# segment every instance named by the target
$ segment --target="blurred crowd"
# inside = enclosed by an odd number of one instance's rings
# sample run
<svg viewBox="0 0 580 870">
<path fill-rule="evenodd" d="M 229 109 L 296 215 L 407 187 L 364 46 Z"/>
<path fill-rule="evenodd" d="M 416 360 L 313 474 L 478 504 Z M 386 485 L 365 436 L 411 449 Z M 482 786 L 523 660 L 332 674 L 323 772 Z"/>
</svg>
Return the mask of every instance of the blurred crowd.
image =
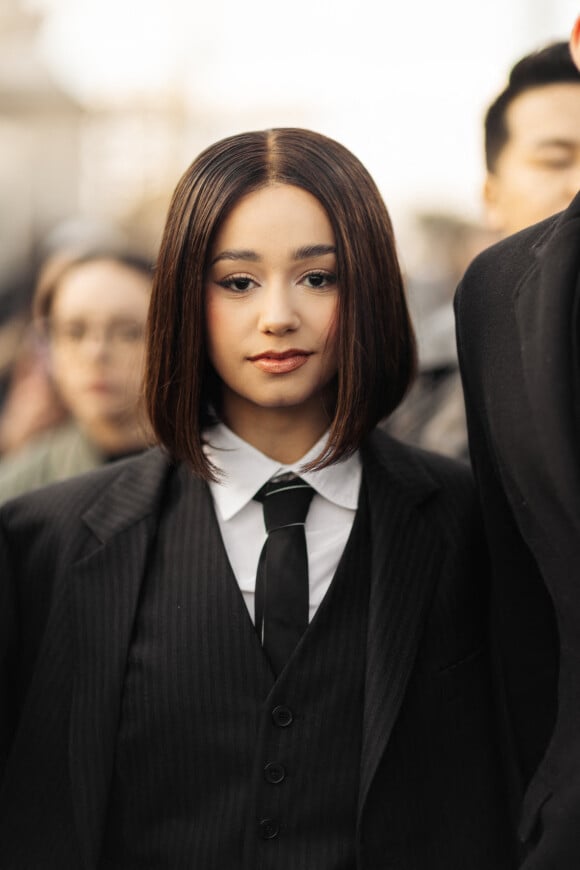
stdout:
<svg viewBox="0 0 580 870">
<path fill-rule="evenodd" d="M 143 449 L 151 439 L 141 406 L 144 336 L 155 246 L 137 252 L 120 230 L 72 223 L 54 229 L 39 242 L 34 260 L 0 285 L 0 501 L 37 486 L 75 474 Z M 420 252 L 414 272 L 407 275 L 408 292 L 419 339 L 419 376 L 405 402 L 384 425 L 400 439 L 468 461 L 465 415 L 455 345 L 451 297 L 469 261 L 488 244 L 565 208 L 580 187 L 580 75 L 569 57 L 567 42 L 550 45 L 521 59 L 512 69 L 505 88 L 490 105 L 484 120 L 486 174 L 482 197 L 486 220 L 482 224 L 442 211 L 417 215 L 416 236 Z M 155 218 L 160 224 L 164 217 L 161 207 Z"/>
<path fill-rule="evenodd" d="M 487 223 L 482 226 L 438 216 L 424 216 L 422 229 L 430 241 L 423 274 L 408 276 L 410 300 L 418 329 L 420 364 L 419 376 L 408 398 L 387 423 L 392 434 L 423 447 L 467 460 L 468 454 L 464 404 L 456 353 L 454 321 L 451 301 L 456 287 L 467 265 L 477 253 L 492 242 L 521 230 L 566 208 L 580 188 L 580 74 L 572 60 L 567 42 L 557 42 L 522 58 L 512 68 L 506 86 L 488 108 L 484 118 L 485 180 L 481 196 Z"/>
</svg>

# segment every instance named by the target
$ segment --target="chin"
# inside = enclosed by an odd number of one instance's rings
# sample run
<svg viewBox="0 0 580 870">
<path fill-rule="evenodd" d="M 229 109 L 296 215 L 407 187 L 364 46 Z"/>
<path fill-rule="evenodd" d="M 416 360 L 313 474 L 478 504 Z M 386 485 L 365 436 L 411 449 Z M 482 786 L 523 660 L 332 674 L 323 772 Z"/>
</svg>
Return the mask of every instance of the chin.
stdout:
<svg viewBox="0 0 580 870">
<path fill-rule="evenodd" d="M 263 402 L 258 403 L 259 407 L 270 410 L 285 410 L 294 408 L 298 409 L 310 405 L 310 397 L 293 397 L 286 395 L 271 400 L 267 400 Z"/>
</svg>

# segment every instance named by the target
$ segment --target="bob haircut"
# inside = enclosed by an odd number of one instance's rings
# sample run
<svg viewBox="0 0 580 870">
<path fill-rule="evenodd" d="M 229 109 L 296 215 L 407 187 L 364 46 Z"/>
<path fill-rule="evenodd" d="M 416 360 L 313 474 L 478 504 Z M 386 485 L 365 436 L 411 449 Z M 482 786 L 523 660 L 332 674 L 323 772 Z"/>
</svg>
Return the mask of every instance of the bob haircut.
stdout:
<svg viewBox="0 0 580 870">
<path fill-rule="evenodd" d="M 160 248 L 150 305 L 145 390 L 146 404 L 155 433 L 174 461 L 184 460 L 197 475 L 209 481 L 217 476 L 203 449 L 203 430 L 219 418 L 221 383 L 209 363 L 206 344 L 204 282 L 213 241 L 221 223 L 243 196 L 272 184 L 290 184 L 308 191 L 323 205 L 333 228 L 337 253 L 338 312 L 336 397 L 326 450 L 307 468 L 322 468 L 353 452 L 377 423 L 393 411 L 408 390 L 416 370 L 415 340 L 407 307 L 390 218 L 375 183 L 358 159 L 340 144 L 316 132 L 295 128 L 281 128 L 235 135 L 219 141 L 202 152 L 182 176 L 173 195 Z"/>
</svg>

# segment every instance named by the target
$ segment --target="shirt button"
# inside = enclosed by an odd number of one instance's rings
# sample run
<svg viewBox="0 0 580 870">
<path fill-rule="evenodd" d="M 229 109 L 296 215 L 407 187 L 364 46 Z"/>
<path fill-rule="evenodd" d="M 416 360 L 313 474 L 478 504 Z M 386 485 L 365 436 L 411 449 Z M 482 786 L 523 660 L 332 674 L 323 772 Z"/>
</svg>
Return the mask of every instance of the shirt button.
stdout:
<svg viewBox="0 0 580 870">
<path fill-rule="evenodd" d="M 279 784 L 285 779 L 286 773 L 285 768 L 282 764 L 273 762 L 274 763 L 267 763 L 264 768 L 264 774 L 266 781 L 272 784 Z"/>
<path fill-rule="evenodd" d="M 267 840 L 276 838 L 279 834 L 280 826 L 278 820 L 267 818 L 261 820 L 259 823 L 259 832 L 262 839 Z"/>
<path fill-rule="evenodd" d="M 275 725 L 284 728 L 292 724 L 294 716 L 291 710 L 287 706 L 277 705 L 272 711 L 272 718 Z"/>
</svg>

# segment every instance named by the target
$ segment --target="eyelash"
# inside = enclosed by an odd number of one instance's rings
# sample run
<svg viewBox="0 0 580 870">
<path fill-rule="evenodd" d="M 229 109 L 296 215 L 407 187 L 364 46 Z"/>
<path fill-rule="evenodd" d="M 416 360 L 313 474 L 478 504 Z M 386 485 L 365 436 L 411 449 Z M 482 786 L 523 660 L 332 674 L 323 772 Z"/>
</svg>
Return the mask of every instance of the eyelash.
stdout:
<svg viewBox="0 0 580 870">
<path fill-rule="evenodd" d="M 236 274 L 217 282 L 219 286 L 236 293 L 242 294 L 246 292 L 251 288 L 248 286 L 242 288 L 234 286 L 238 282 L 247 282 L 247 284 L 257 283 L 250 275 L 244 274 Z M 299 279 L 300 284 L 311 278 L 316 278 L 323 279 L 323 283 L 313 286 L 309 286 L 309 289 L 315 290 L 322 289 L 335 284 L 337 279 L 334 273 L 321 269 L 308 272 Z"/>
<path fill-rule="evenodd" d="M 309 278 L 320 278 L 324 279 L 324 283 L 321 285 L 310 287 L 310 289 L 324 289 L 329 286 L 336 284 L 337 279 L 336 274 L 325 270 L 314 270 L 303 276 L 300 280 L 304 281 Z"/>
<path fill-rule="evenodd" d="M 238 288 L 234 286 L 236 282 L 247 282 L 248 284 L 255 283 L 253 278 L 251 276 L 243 274 L 236 274 L 217 282 L 219 286 L 223 287 L 225 289 L 230 290 L 236 293 L 243 293 L 248 291 L 249 287 L 242 288 Z"/>
</svg>

